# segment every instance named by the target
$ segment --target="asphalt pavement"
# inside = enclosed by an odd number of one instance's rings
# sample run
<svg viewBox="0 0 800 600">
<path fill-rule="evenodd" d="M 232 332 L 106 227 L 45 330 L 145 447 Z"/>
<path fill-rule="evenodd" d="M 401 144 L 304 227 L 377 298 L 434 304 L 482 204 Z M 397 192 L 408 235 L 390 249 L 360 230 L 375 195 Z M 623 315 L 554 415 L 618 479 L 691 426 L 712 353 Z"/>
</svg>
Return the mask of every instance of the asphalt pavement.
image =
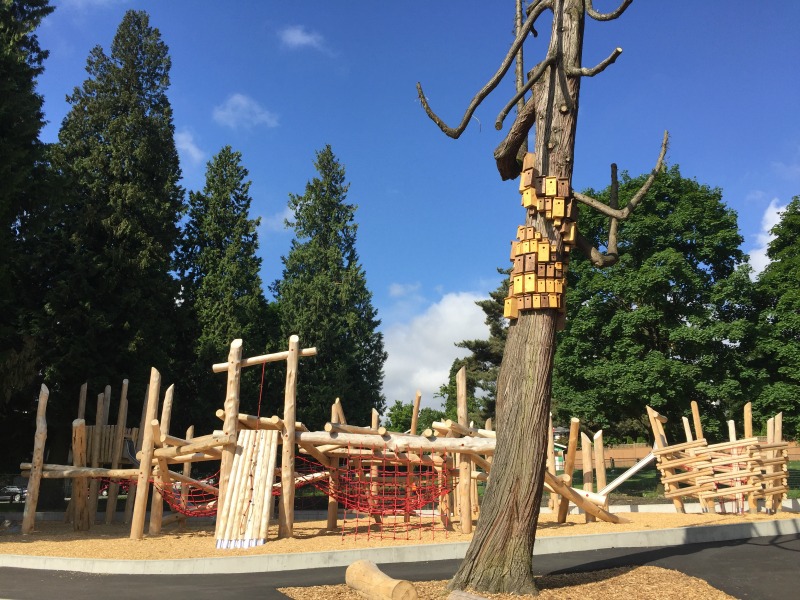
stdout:
<svg viewBox="0 0 800 600">
<path fill-rule="evenodd" d="M 800 596 L 800 535 L 786 535 L 724 542 L 689 544 L 679 546 L 648 548 L 618 548 L 535 556 L 534 574 L 547 574 L 593 571 L 621 566 L 648 565 L 674 569 L 701 579 L 739 599 L 784 600 Z M 344 583 L 345 567 L 293 571 L 216 575 L 106 575 L 30 569 L 0 568 L 0 598 L 7 600 L 84 600 L 88 599 L 139 600 L 150 598 L 167 598 L 171 600 L 217 600 L 221 598 L 282 599 L 286 597 L 275 588 L 300 585 L 307 586 Z M 385 564 L 380 568 L 392 577 L 411 580 L 446 579 L 451 577 L 459 565 L 459 560 Z"/>
</svg>

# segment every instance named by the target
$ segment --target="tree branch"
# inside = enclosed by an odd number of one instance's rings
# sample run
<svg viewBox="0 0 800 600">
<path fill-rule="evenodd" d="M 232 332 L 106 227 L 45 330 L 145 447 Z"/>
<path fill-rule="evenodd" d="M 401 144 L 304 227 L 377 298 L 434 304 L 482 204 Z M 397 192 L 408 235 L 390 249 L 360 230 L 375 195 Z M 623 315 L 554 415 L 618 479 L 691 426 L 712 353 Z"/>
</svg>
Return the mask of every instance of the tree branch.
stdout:
<svg viewBox="0 0 800 600">
<path fill-rule="evenodd" d="M 419 81 L 417 85 L 418 97 L 428 117 L 447 135 L 452 138 L 458 138 L 466 128 L 476 109 L 481 103 L 497 86 L 507 72 L 517 53 L 528 33 L 533 27 L 534 22 L 551 3 L 547 0 L 535 6 L 534 10 L 531 10 L 529 15 L 522 27 L 498 70 L 485 86 L 478 92 L 469 105 L 459 126 L 455 128 L 450 127 L 432 111 Z"/>
<path fill-rule="evenodd" d="M 609 13 L 598 13 L 593 7 L 592 0 L 586 0 L 586 13 L 592 18 L 598 21 L 606 21 L 613 20 L 621 16 L 633 0 L 623 0 L 622 4 L 614 11 Z"/>
<path fill-rule="evenodd" d="M 617 58 L 622 52 L 622 48 L 617 47 L 608 57 L 593 68 L 589 68 L 573 66 L 566 67 L 565 71 L 568 76 L 585 76 L 592 77 L 603 71 L 611 64 L 615 62 Z"/>
<path fill-rule="evenodd" d="M 613 253 L 609 251 L 604 254 L 592 245 L 582 234 L 578 233 L 576 237 L 576 247 L 581 250 L 594 266 L 601 268 L 605 268 L 614 265 L 618 260 L 618 255 L 615 250 Z"/>
<path fill-rule="evenodd" d="M 542 76 L 546 68 L 554 62 L 556 56 L 548 55 L 545 59 L 534 68 L 531 73 L 527 82 L 509 102 L 498 115 L 495 124 L 495 128 L 499 131 L 502 127 L 503 121 L 517 101 L 521 99 L 524 95 Z"/>
<path fill-rule="evenodd" d="M 656 165 L 643 185 L 623 209 L 614 208 L 586 195 L 576 192 L 573 195 L 576 200 L 600 212 L 605 215 L 620 220 L 626 220 L 649 190 L 656 176 L 664 167 L 664 160 L 668 146 L 669 133 L 665 131 L 659 156 Z"/>
</svg>

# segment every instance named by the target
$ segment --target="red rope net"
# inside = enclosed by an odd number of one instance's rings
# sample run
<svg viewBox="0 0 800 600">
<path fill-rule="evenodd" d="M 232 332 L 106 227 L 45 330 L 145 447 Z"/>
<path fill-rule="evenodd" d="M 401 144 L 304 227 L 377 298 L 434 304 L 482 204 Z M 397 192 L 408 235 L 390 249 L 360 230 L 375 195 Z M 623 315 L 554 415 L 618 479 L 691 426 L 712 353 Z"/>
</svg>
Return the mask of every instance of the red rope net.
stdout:
<svg viewBox="0 0 800 600">
<path fill-rule="evenodd" d="M 161 485 L 160 480 L 152 480 L 153 484 L 160 492 L 164 501 L 168 504 L 172 511 L 191 517 L 208 517 L 216 515 L 218 495 L 208 490 L 189 483 L 176 482 L 166 487 Z M 198 481 L 211 486 L 218 480 L 218 473 Z"/>
</svg>

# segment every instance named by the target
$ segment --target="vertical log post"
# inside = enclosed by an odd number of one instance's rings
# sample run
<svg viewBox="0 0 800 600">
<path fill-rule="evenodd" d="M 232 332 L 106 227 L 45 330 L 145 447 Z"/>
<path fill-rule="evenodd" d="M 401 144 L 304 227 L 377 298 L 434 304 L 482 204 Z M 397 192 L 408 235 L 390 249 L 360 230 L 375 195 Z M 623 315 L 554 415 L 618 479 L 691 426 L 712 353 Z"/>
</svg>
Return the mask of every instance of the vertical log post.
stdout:
<svg viewBox="0 0 800 600">
<path fill-rule="evenodd" d="M 598 491 L 599 491 L 606 487 L 607 483 L 605 461 L 604 450 L 603 431 L 599 430 L 593 435 L 594 451 L 595 483 Z"/>
<path fill-rule="evenodd" d="M 472 532 L 471 486 L 472 462 L 468 454 L 460 454 L 458 494 L 459 510 L 461 532 L 468 535 Z M 459 425 L 468 427 L 467 386 L 466 369 L 463 365 L 456 375 L 457 397 L 457 417 Z"/>
<path fill-rule="evenodd" d="M 568 486 L 571 486 L 573 471 L 574 473 L 575 459 L 579 434 L 580 420 L 573 417 L 570 423 L 570 431 L 567 452 L 565 459 L 564 469 L 565 481 Z M 557 523 L 565 523 L 569 509 L 569 498 L 562 496 L 559 503 Z"/>
<path fill-rule="evenodd" d="M 149 484 L 154 448 L 152 427 L 144 426 L 140 433 L 142 437 L 142 447 L 131 526 L 130 539 L 139 539 L 143 538 L 149 492 Z M 148 424 L 155 418 L 157 412 L 160 393 L 161 377 L 159 371 L 152 367 L 148 390 L 148 394 L 143 421 Z"/>
<path fill-rule="evenodd" d="M 134 444 L 135 454 L 142 450 L 143 439 L 149 394 L 149 383 L 146 387 L 143 401 L 139 427 L 136 433 Z M 134 502 L 136 497 L 137 483 L 137 479 L 131 479 L 129 485 L 124 512 L 123 523 L 127 525 L 131 523 Z"/>
<path fill-rule="evenodd" d="M 417 390 L 413 404 L 412 415 L 410 427 L 410 435 L 417 435 L 418 421 L 419 414 L 421 401 L 421 391 Z"/>
<path fill-rule="evenodd" d="M 699 408 L 697 401 L 691 401 L 691 407 L 693 419 L 695 434 L 695 439 L 698 440 L 705 439 L 704 437 L 702 425 L 700 417 Z"/>
<path fill-rule="evenodd" d="M 226 398 L 224 404 L 224 412 L 223 433 L 230 437 L 230 442 L 222 446 L 222 453 L 220 471 L 218 507 L 227 506 L 225 497 L 230 479 L 237 445 L 236 440 L 238 428 L 238 417 L 240 396 L 241 366 L 243 348 L 241 339 L 236 339 L 231 343 L 228 360 Z M 218 539 L 221 532 L 217 531 Z"/>
<path fill-rule="evenodd" d="M 587 433 L 581 432 L 581 454 L 583 478 L 583 490 L 593 492 L 593 485 L 594 479 L 593 475 L 592 458 L 593 453 L 592 442 Z M 586 512 L 585 517 L 587 523 L 596 521 L 596 517 Z"/>
<path fill-rule="evenodd" d="M 329 489 L 327 509 L 327 530 L 332 531 L 336 530 L 338 526 L 338 504 L 337 495 L 339 491 L 339 474 L 338 469 L 340 462 L 338 457 L 335 458 L 331 457 L 331 466 L 329 472 Z M 331 410 L 330 423 L 338 423 L 338 414 L 335 405 L 331 405 Z"/>
<path fill-rule="evenodd" d="M 72 479 L 72 489 L 71 504 L 73 511 L 73 530 L 78 531 L 86 531 L 90 528 L 87 503 L 88 491 L 88 482 L 86 477 L 77 477 Z M 75 419 L 72 426 L 72 445 L 73 465 L 80 468 L 87 466 L 86 453 L 87 448 L 86 437 L 86 427 L 84 419 Z"/>
<path fill-rule="evenodd" d="M 744 407 L 743 414 L 744 412 L 744 438 L 749 438 L 753 437 L 752 412 L 752 402 L 747 402 Z"/>
<path fill-rule="evenodd" d="M 33 532 L 41 478 L 45 444 L 47 436 L 46 409 L 49 396 L 49 389 L 42 383 L 40 390 L 38 402 L 33 452 L 29 479 L 21 529 L 21 534 L 29 534 Z"/>
<path fill-rule="evenodd" d="M 119 468 L 121 460 L 124 441 L 125 430 L 127 423 L 127 417 L 128 401 L 127 396 L 129 383 L 128 379 L 124 379 L 122 385 L 114 443 L 112 454 L 111 467 L 113 470 Z M 108 496 L 105 519 L 105 524 L 109 525 L 112 524 L 116 508 L 119 489 L 119 484 L 117 479 L 112 479 L 109 485 L 108 492 Z"/>
<path fill-rule="evenodd" d="M 76 419 L 80 420 L 84 420 L 85 416 L 85 410 L 88 387 L 88 383 L 86 381 L 80 388 L 78 409 Z M 65 523 L 73 522 L 74 516 L 74 500 L 75 494 L 73 490 L 70 495 L 70 499 L 65 513 L 64 520 Z M 74 464 L 74 454 L 68 457 L 68 460 Z M 73 478 L 71 487 L 74 488 L 75 481 Z M 82 466 L 86 466 L 85 461 Z M 69 453 L 73 453 L 71 449 Z"/>
<path fill-rule="evenodd" d="M 105 393 L 98 395 L 97 403 L 95 424 L 93 432 L 92 446 L 91 465 L 94 469 L 100 467 L 101 461 L 101 451 L 103 430 L 107 422 L 106 405 L 107 407 L 106 397 L 110 398 L 110 386 L 107 386 Z M 92 478 L 89 484 L 88 509 L 90 527 L 94 526 L 96 522 L 99 490 L 99 480 L 96 478 Z"/>
<path fill-rule="evenodd" d="M 161 488 L 154 486 L 152 495 L 149 528 L 149 533 L 153 535 L 161 533 L 163 518 L 163 497 L 161 490 L 171 485 L 169 475 L 167 460 L 159 459 L 159 483 Z M 174 393 L 174 384 L 171 384 L 166 391 L 162 407 L 161 418 L 158 425 L 160 434 L 169 434 L 169 430 L 170 424 Z M 154 445 L 161 445 L 160 439 L 154 441 Z"/>
<path fill-rule="evenodd" d="M 682 419 L 683 426 L 686 439 L 686 442 L 692 442 L 694 441 L 690 423 L 687 417 L 683 416 Z"/>
<path fill-rule="evenodd" d="M 293 532 L 295 486 L 294 482 L 296 398 L 297 371 L 299 355 L 299 339 L 297 335 L 291 335 L 289 342 L 289 355 L 286 363 L 287 367 L 282 437 L 281 486 L 281 502 L 279 508 L 279 538 L 293 538 Z"/>
<path fill-rule="evenodd" d="M 782 436 L 782 412 L 778 412 L 774 417 L 773 432 L 773 439 L 774 443 L 779 443 L 783 441 Z M 783 492 L 779 494 L 774 494 L 770 497 L 773 512 L 781 511 L 782 505 Z M 772 472 L 776 472 L 784 469 L 784 466 L 777 466 L 773 465 Z M 781 456 L 783 452 L 782 450 L 773 451 L 773 457 Z M 773 480 L 772 487 L 780 487 L 781 482 Z"/>
<path fill-rule="evenodd" d="M 380 487 L 377 481 L 379 473 L 378 464 L 373 464 L 370 468 L 370 477 L 371 481 L 370 492 L 374 498 L 379 498 Z M 373 430 L 377 430 L 380 424 L 380 417 L 378 412 L 374 407 L 371 412 L 371 427 Z M 382 523 L 382 515 L 376 512 L 373 516 L 375 523 Z"/>
</svg>

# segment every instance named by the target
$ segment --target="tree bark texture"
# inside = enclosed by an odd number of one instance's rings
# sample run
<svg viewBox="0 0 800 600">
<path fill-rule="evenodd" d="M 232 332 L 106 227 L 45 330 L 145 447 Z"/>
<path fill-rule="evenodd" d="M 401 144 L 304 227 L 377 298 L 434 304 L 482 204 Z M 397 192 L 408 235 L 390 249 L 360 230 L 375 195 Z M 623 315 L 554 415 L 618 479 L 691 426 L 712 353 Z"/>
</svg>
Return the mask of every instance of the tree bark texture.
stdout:
<svg viewBox="0 0 800 600">
<path fill-rule="evenodd" d="M 532 556 L 541 499 L 546 458 L 557 313 L 554 309 L 520 312 L 519 318 L 510 325 L 497 386 L 497 443 L 490 480 L 481 507 L 481 515 L 472 541 L 461 566 L 449 585 L 449 589 L 472 589 L 485 592 L 526 594 L 536 592 L 532 569 Z M 533 88 L 535 107 L 535 140 L 536 168 L 542 176 L 572 177 L 580 77 L 567 75 L 567 68 L 580 67 L 585 7 L 584 0 L 553 0 L 553 25 L 548 56 L 556 57 Z M 548 235 L 549 241 L 563 251 L 561 235 L 539 214 L 528 213 L 525 223 Z"/>
</svg>

